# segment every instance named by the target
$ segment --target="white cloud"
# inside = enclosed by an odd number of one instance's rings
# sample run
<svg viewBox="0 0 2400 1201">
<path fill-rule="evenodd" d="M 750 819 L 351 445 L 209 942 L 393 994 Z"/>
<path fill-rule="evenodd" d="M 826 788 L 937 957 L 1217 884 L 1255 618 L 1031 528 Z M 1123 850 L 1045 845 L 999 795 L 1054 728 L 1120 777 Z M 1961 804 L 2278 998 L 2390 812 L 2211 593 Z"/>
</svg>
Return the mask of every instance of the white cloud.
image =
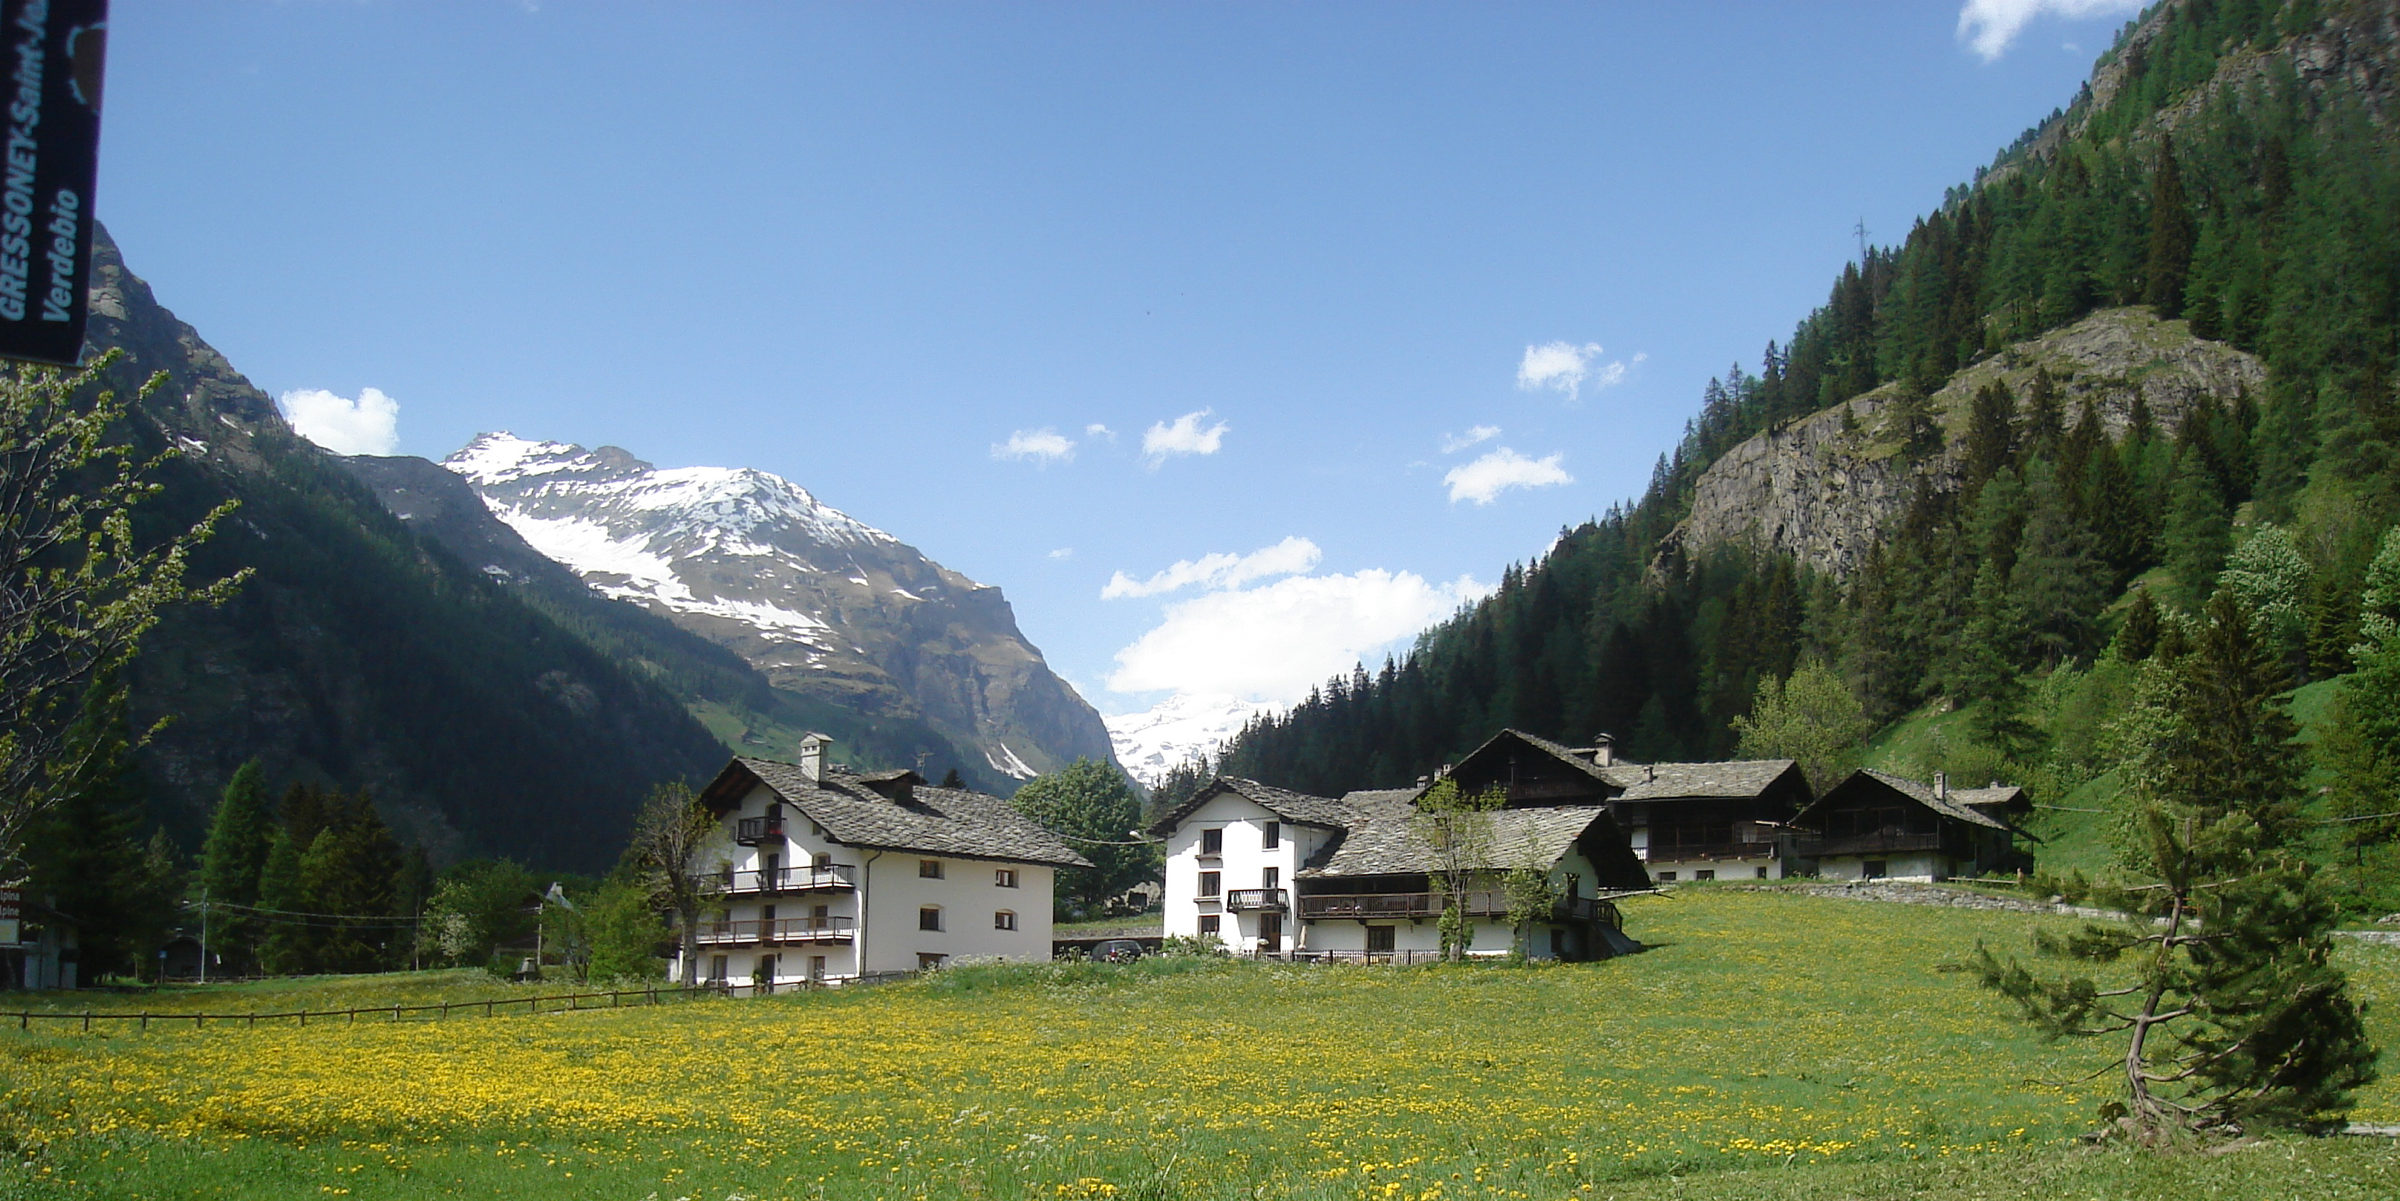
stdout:
<svg viewBox="0 0 2400 1201">
<path fill-rule="evenodd" d="M 1037 430 L 1021 430 L 1013 432 L 1005 442 L 993 444 L 990 455 L 995 459 L 1010 459 L 1031 460 L 1044 467 L 1053 462 L 1068 461 L 1073 458 L 1075 442 L 1047 428 Z"/>
<path fill-rule="evenodd" d="M 1471 500 L 1479 505 L 1489 504 L 1504 490 L 1517 487 L 1537 487 L 1570 484 L 1574 479 L 1562 467 L 1563 451 L 1537 460 L 1525 457 L 1509 448 L 1503 447 L 1449 471 L 1442 481 L 1449 487 L 1449 501 Z"/>
<path fill-rule="evenodd" d="M 1101 438 L 1113 442 L 1116 436 L 1114 431 L 1104 424 L 1100 423 L 1091 423 L 1084 427 L 1085 436 Z"/>
<path fill-rule="evenodd" d="M 1443 454 L 1453 454 L 1499 436 L 1501 432 L 1499 427 L 1488 425 L 1478 425 L 1459 435 L 1443 434 L 1441 441 L 1441 449 Z"/>
<path fill-rule="evenodd" d="M 1062 561 L 1072 558 L 1075 552 L 1073 547 L 1060 547 L 1047 552 L 1047 557 L 1052 560 Z"/>
<path fill-rule="evenodd" d="M 1179 561 L 1139 582 L 1119 571 L 1114 573 L 1101 592 L 1101 599 L 1117 599 L 1157 595 L 1196 585 L 1219 589 L 1236 588 L 1259 579 L 1307 572 L 1315 567 L 1322 557 L 1321 549 L 1308 538 L 1291 536 L 1272 546 L 1244 555 L 1213 553 L 1196 560 Z"/>
<path fill-rule="evenodd" d="M 2001 56 L 2028 24 L 2044 15 L 2070 19 L 2137 13 L 2145 0 L 1964 0 L 1955 35 L 1988 63 Z"/>
<path fill-rule="evenodd" d="M 1309 688 L 1439 621 L 1490 590 L 1468 577 L 1438 585 L 1412 573 L 1371 569 L 1352 574 L 1294 576 L 1252 589 L 1213 592 L 1170 605 L 1162 622 L 1115 655 L 1117 666 L 1106 684 L 1118 693 L 1169 690 L 1191 693 L 1218 693 L 1286 705 L 1303 698 Z"/>
<path fill-rule="evenodd" d="M 1582 386 L 1589 380 L 1599 390 L 1618 385 L 1627 376 L 1628 364 L 1621 360 L 1600 364 L 1603 348 L 1597 343 L 1574 344 L 1562 341 L 1527 346 L 1517 373 L 1517 388 L 1529 391 L 1549 390 L 1564 394 L 1570 400 L 1578 400 Z M 1646 359 L 1646 353 L 1636 353 L 1630 362 L 1637 364 Z"/>
<path fill-rule="evenodd" d="M 1213 455 L 1219 450 L 1229 426 L 1222 421 L 1203 429 L 1202 420 L 1213 415 L 1213 410 L 1205 409 L 1183 415 L 1171 423 L 1156 422 L 1144 433 L 1143 452 L 1155 467 L 1170 455 Z"/>
<path fill-rule="evenodd" d="M 397 433 L 397 402 L 376 388 L 368 387 L 354 401 L 322 389 L 307 389 L 285 392 L 280 398 L 281 408 L 296 433 L 319 446 L 336 454 L 389 456 L 397 453 L 399 445 Z"/>
</svg>

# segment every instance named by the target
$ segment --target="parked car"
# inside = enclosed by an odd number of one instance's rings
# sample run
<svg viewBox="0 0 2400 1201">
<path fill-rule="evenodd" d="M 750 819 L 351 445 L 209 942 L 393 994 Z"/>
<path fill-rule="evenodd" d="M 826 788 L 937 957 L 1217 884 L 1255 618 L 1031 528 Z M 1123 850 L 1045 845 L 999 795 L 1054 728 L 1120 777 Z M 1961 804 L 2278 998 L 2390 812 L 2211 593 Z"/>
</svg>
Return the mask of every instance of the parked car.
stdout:
<svg viewBox="0 0 2400 1201">
<path fill-rule="evenodd" d="M 1091 957 L 1095 960 L 1114 963 L 1128 963 L 1140 958 L 1146 953 L 1140 941 L 1135 939 L 1113 939 L 1100 942 L 1094 946 Z"/>
</svg>

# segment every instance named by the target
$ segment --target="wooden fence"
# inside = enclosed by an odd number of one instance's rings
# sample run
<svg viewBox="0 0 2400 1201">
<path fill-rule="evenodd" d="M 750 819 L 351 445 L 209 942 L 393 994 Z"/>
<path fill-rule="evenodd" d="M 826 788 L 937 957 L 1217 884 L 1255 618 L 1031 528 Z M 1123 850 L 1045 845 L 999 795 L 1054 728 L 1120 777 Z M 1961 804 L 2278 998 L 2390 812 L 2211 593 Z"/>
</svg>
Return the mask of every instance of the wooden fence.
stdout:
<svg viewBox="0 0 2400 1201">
<path fill-rule="evenodd" d="M 635 990 L 558 994 L 418 1004 L 397 1004 L 344 1009 L 238 1013 L 176 1013 L 81 1011 L 0 1011 L 0 1024 L 13 1018 L 24 1031 L 35 1021 L 76 1021 L 84 1031 L 92 1030 L 94 1022 L 132 1021 L 145 1031 L 154 1022 L 173 1027 L 188 1022 L 195 1030 L 211 1023 L 238 1023 L 251 1028 L 264 1021 L 290 1020 L 303 1027 L 313 1019 L 354 1023 L 363 1018 L 396 1022 L 407 1020 L 437 1021 L 457 1016 L 498 1016 L 520 1013 L 561 1012 L 624 1007 L 630 997 L 635 1005 L 726 996 L 725 991 L 709 988 L 652 988 Z"/>
</svg>

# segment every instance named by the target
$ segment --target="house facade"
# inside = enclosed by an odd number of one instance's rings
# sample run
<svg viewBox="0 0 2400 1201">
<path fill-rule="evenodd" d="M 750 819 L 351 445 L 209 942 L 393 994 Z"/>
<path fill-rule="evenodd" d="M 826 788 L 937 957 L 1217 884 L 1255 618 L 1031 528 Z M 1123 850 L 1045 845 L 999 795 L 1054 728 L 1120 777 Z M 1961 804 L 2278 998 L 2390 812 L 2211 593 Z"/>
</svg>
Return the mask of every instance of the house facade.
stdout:
<svg viewBox="0 0 2400 1201">
<path fill-rule="evenodd" d="M 705 885 L 715 893 L 720 911 L 698 925 L 698 978 L 733 985 L 779 986 L 838 982 L 876 974 L 935 968 L 960 957 L 1047 960 L 1051 953 L 1053 888 L 1057 868 L 1089 866 L 1088 861 L 998 797 L 928 786 L 914 771 L 855 773 L 826 762 L 823 737 L 803 739 L 799 763 L 736 757 L 698 797 L 718 819 L 717 832 L 700 857 Z"/>
<path fill-rule="evenodd" d="M 1164 923 L 1168 936 L 1214 936 L 1239 953 L 1276 957 L 1362 959 L 1428 957 L 1440 951 L 1439 919 L 1449 902 L 1438 885 L 1442 858 L 1427 840 L 1416 803 L 1433 782 L 1408 789 L 1353 792 L 1337 799 L 1298 794 L 1240 778 L 1219 777 L 1151 828 L 1166 844 Z M 1555 772 L 1500 772 L 1489 759 L 1509 802 L 1488 818 L 1488 837 L 1467 866 L 1483 879 L 1460 904 L 1472 930 L 1469 953 L 1499 956 L 1520 945 L 1535 958 L 1593 959 L 1630 949 L 1609 894 L 1647 889 L 1651 881 L 1595 787 L 1553 788 Z M 1545 873 L 1557 902 L 1521 925 L 1512 923 L 1500 874 L 1530 868 Z M 1479 791 L 1486 783 L 1472 758 L 1459 766 L 1461 786 Z"/>
<path fill-rule="evenodd" d="M 1952 789 L 1938 772 L 1932 785 L 1864 768 L 1838 783 L 1793 821 L 1805 831 L 1794 843 L 1796 855 L 1814 861 L 1817 875 L 1842 880 L 1890 879 L 1940 881 L 1959 876 L 1991 875 L 2029 866 L 2030 859 L 2015 846 L 2019 832 L 2007 819 L 2028 807 L 2022 789 L 1997 784 L 1983 789 Z"/>
</svg>

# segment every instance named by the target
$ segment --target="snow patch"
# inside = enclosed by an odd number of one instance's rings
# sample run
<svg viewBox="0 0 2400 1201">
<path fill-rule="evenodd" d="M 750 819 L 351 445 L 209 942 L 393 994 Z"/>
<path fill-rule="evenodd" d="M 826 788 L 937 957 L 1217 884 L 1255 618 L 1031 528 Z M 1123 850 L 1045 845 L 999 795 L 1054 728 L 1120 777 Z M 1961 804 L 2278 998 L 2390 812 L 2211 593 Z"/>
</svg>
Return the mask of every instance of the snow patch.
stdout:
<svg viewBox="0 0 2400 1201">
<path fill-rule="evenodd" d="M 987 762 L 993 769 L 1016 779 L 1025 780 L 1035 778 L 1039 773 L 1025 763 L 1004 742 L 996 744 L 1000 756 L 994 756 L 991 748 L 983 749 Z"/>
</svg>

